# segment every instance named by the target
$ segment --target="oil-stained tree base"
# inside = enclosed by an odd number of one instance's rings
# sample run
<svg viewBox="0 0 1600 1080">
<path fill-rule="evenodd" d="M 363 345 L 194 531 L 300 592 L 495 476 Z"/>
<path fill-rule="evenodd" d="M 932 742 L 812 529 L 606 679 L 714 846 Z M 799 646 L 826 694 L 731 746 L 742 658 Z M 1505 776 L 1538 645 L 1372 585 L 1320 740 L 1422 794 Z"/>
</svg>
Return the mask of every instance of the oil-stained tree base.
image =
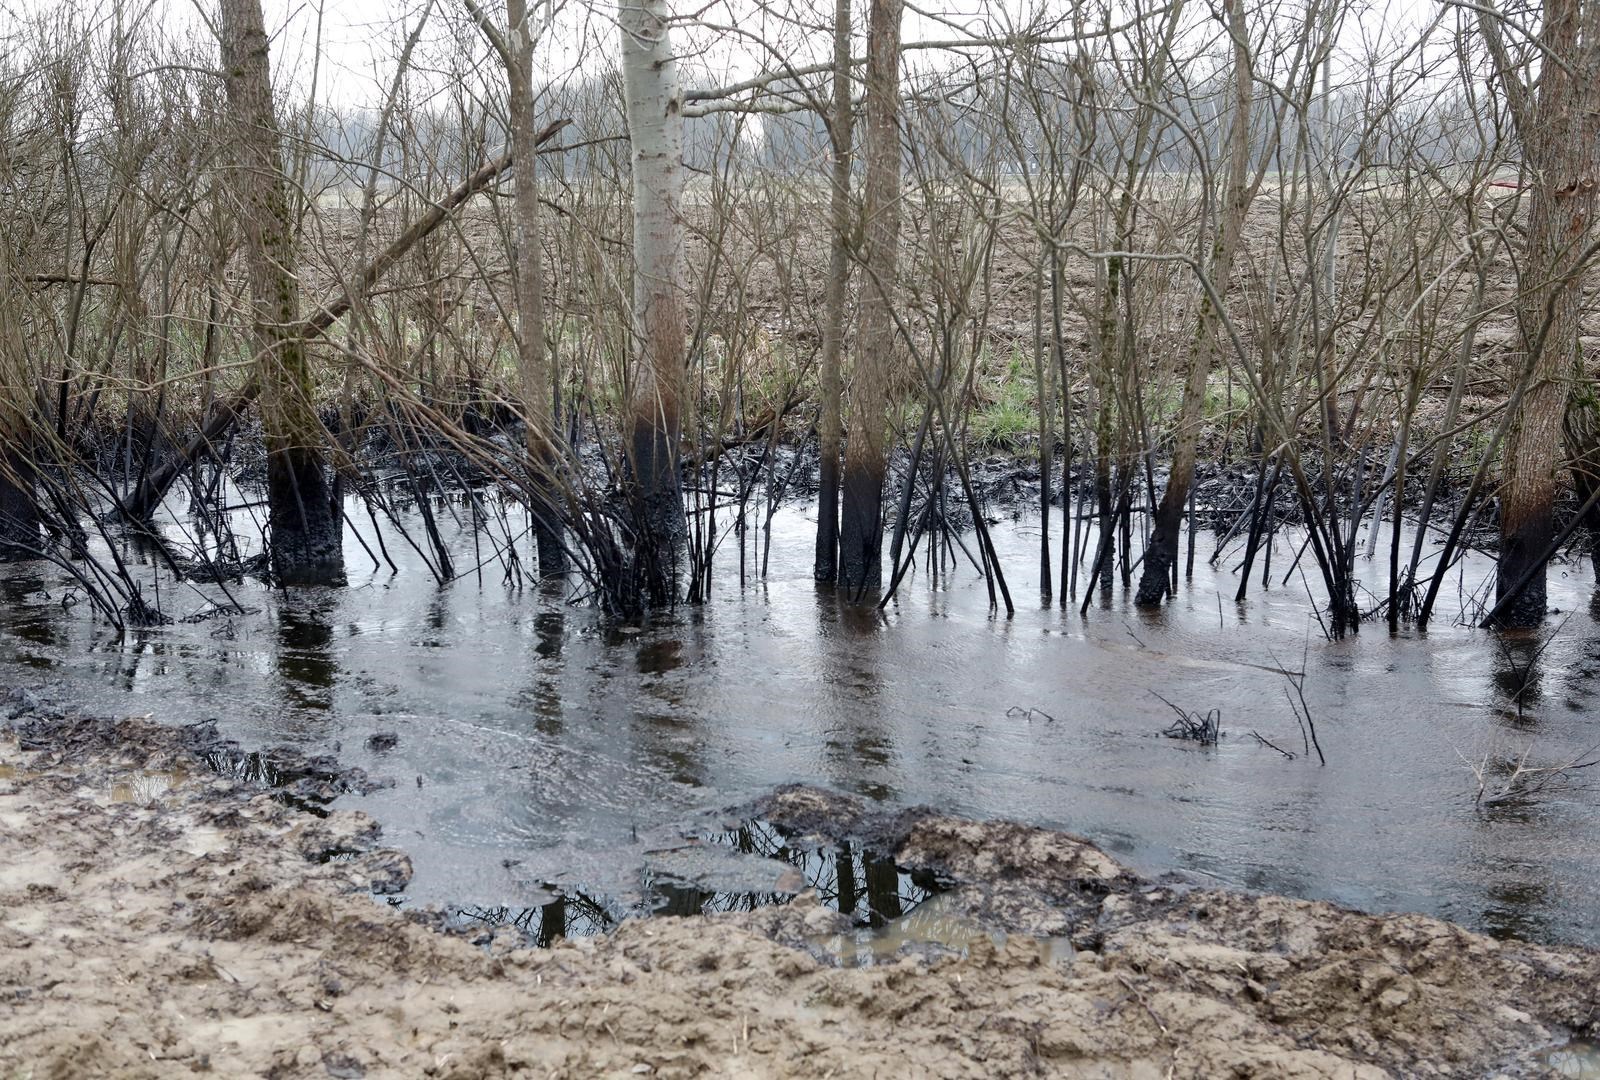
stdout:
<svg viewBox="0 0 1600 1080">
<path fill-rule="evenodd" d="M 637 523 L 652 541 L 673 545 L 681 544 L 688 532 L 680 478 L 676 433 L 664 431 L 647 422 L 636 422 L 631 436 L 630 491 L 637 508 Z"/>
<path fill-rule="evenodd" d="M 41 534 L 40 519 L 32 488 L 33 466 L 26 453 L 11 450 L 0 464 L 0 562 L 33 557 L 38 554 Z"/>
<path fill-rule="evenodd" d="M 1553 514 L 1534 513 L 1521 524 L 1503 525 L 1500 556 L 1497 566 L 1497 604 L 1512 587 L 1523 584 L 1514 599 L 1494 617 L 1495 626 L 1502 628 L 1535 627 L 1545 618 L 1547 606 L 1547 586 L 1544 568 L 1553 535 Z"/>
<path fill-rule="evenodd" d="M 284 585 L 342 585 L 346 583 L 342 544 L 342 515 L 333 489 L 319 455 L 290 448 L 268 453 L 268 491 L 271 570 L 276 581 Z"/>
<path fill-rule="evenodd" d="M 1144 552 L 1140 582 L 1135 597 L 1136 605 L 1142 607 L 1156 607 L 1171 590 L 1173 570 L 1177 562 L 1184 501 L 1187 497 L 1188 485 L 1179 483 L 1175 477 L 1170 479 L 1157 512 L 1155 527 L 1148 545 Z"/>
<path fill-rule="evenodd" d="M 837 583 L 847 590 L 864 595 L 880 589 L 882 582 L 882 562 L 881 555 L 883 531 L 881 526 L 884 471 L 859 466 L 853 467 L 847 462 L 843 486 L 844 497 L 841 517 Z"/>
</svg>

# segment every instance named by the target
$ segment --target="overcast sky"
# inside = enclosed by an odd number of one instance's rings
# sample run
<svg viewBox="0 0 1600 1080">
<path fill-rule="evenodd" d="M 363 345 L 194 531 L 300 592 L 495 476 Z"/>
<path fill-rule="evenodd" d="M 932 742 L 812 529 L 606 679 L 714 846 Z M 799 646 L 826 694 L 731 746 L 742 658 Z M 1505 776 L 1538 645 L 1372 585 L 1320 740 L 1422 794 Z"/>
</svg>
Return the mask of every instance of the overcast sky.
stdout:
<svg viewBox="0 0 1600 1080">
<path fill-rule="evenodd" d="M 280 92 L 299 98 L 315 83 L 320 101 L 345 108 L 377 104 L 387 89 L 405 38 L 430 4 L 426 0 L 263 0 L 272 46 L 276 83 Z M 692 15 L 676 33 L 685 82 L 700 85 L 732 81 L 787 64 L 810 64 L 828 56 L 833 0 L 674 0 L 680 16 Z M 1074 0 L 911 0 L 902 33 L 907 41 L 995 35 L 1026 24 L 1033 17 L 1065 17 Z M 536 53 L 548 80 L 600 71 L 616 53 L 615 4 L 567 0 Z M 482 56 L 482 45 L 459 0 L 435 0 L 413 64 L 419 88 L 442 85 L 458 76 L 468 46 Z M 1438 11 L 1441 0 L 1356 0 L 1340 34 L 1343 47 L 1354 52 L 1375 35 L 1404 35 Z M 208 23 L 214 16 L 214 0 L 120 0 L 124 19 L 141 18 L 212 48 Z M 118 0 L 0 0 L 0 22 L 18 26 L 27 16 L 111 20 Z M 1199 22 L 1207 22 L 1208 0 L 1188 0 L 1190 11 Z M 480 0 L 495 18 L 503 19 L 504 0 Z M 1156 0 L 1111 0 L 1127 15 L 1135 1 L 1148 9 Z M 855 0 L 857 32 L 864 26 L 866 0 Z M 467 78 L 500 80 L 500 72 L 487 69 Z M 1260 0 L 1298 4 L 1301 0 Z"/>
</svg>

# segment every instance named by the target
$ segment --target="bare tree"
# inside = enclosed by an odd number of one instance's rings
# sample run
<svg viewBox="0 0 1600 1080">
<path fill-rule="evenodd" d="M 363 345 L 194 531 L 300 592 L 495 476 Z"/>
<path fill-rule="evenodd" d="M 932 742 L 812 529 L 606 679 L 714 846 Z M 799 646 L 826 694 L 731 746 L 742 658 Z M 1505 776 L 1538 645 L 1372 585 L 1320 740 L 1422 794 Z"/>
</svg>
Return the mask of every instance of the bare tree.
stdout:
<svg viewBox="0 0 1600 1080">
<path fill-rule="evenodd" d="M 544 309 L 545 280 L 539 205 L 538 148 L 542 137 L 535 117 L 534 48 L 543 28 L 524 0 L 507 0 L 507 30 L 502 34 L 473 0 L 464 0 L 507 70 L 509 132 L 514 168 L 515 293 L 518 316 L 517 341 L 519 379 L 534 493 L 532 512 L 540 573 L 551 576 L 566 569 L 566 554 L 560 535 L 560 517 L 556 504 L 559 434 L 553 411 L 554 378 L 546 336 Z M 544 23 L 555 16 L 554 9 L 546 9 Z"/>
<path fill-rule="evenodd" d="M 37 552 L 41 531 L 40 515 L 34 490 L 34 419 L 31 408 L 32 388 L 36 381 L 31 375 L 26 350 L 17 316 L 22 288 L 4 246 L 0 244 L 0 389 L 0 501 L 0 561 L 30 557 Z"/>
<path fill-rule="evenodd" d="M 632 326 L 635 354 L 627 401 L 628 461 L 639 526 L 647 532 L 641 543 L 652 548 L 675 544 L 685 531 L 683 499 L 679 476 L 680 404 L 684 390 L 686 358 L 684 264 L 686 240 L 681 206 L 684 183 L 682 97 L 670 32 L 671 19 L 665 0 L 631 0 L 620 7 L 621 57 L 632 165 L 633 299 Z"/>
<path fill-rule="evenodd" d="M 1135 603 L 1143 606 L 1157 606 L 1173 585 L 1181 526 L 1193 479 L 1210 376 L 1217 359 L 1223 355 L 1219 314 L 1208 297 L 1202 297 L 1195 339 L 1189 353 L 1180 411 L 1175 423 L 1170 473 L 1155 515 L 1153 533 L 1145 549 L 1143 567 Z M 1208 259 L 1208 271 L 1219 295 L 1225 297 L 1249 208 L 1262 175 L 1259 169 L 1251 180 L 1251 128 L 1253 92 L 1252 55 L 1243 0 L 1228 0 L 1225 23 L 1232 46 L 1232 76 L 1233 100 L 1227 138 L 1227 165 L 1221 193 L 1222 207 Z"/>
<path fill-rule="evenodd" d="M 1539 36 L 1539 72 L 1536 89 L 1524 83 L 1505 46 L 1497 12 L 1480 7 L 1480 24 L 1504 86 L 1524 155 L 1524 168 L 1531 191 L 1527 231 L 1527 253 L 1519 281 L 1517 312 L 1522 358 L 1531 379 L 1516 411 L 1506 443 L 1500 501 L 1500 553 L 1497 569 L 1497 623 L 1507 626 L 1536 626 L 1546 611 L 1545 566 L 1552 554 L 1563 417 L 1572 408 L 1569 380 L 1574 373 L 1586 384 L 1580 341 L 1580 304 L 1600 172 L 1600 5 L 1576 0 L 1545 0 Z M 1582 414 L 1573 417 L 1580 432 L 1590 427 Z"/>
<path fill-rule="evenodd" d="M 230 131 L 238 215 L 244 235 L 251 286 L 253 331 L 261 389 L 260 401 L 268 453 L 267 486 L 271 556 L 275 576 L 285 584 L 343 584 L 344 576 L 341 518 L 327 470 L 325 432 L 315 412 L 310 361 L 301 331 L 296 239 L 284 166 L 282 138 L 273 106 L 267 39 L 260 0 L 221 0 L 220 15 L 221 51 L 228 102 L 233 122 Z"/>
<path fill-rule="evenodd" d="M 862 255 L 863 287 L 850 399 L 849 426 L 843 478 L 843 503 L 840 532 L 839 584 L 859 597 L 878 588 L 881 582 L 883 496 L 887 465 L 887 413 L 896 352 L 895 292 L 900 224 L 901 148 L 899 121 L 899 73 L 902 0 L 870 0 L 864 113 L 866 120 Z"/>
<path fill-rule="evenodd" d="M 842 400 L 843 342 L 850 262 L 851 217 L 850 202 L 854 119 L 851 95 L 851 0 L 836 0 L 834 22 L 834 67 L 832 73 L 832 106 L 826 121 L 831 155 L 829 206 L 830 233 L 828 274 L 824 304 L 819 381 L 819 450 L 820 462 L 814 578 L 821 582 L 834 582 L 838 571 L 840 458 L 843 429 Z"/>
</svg>

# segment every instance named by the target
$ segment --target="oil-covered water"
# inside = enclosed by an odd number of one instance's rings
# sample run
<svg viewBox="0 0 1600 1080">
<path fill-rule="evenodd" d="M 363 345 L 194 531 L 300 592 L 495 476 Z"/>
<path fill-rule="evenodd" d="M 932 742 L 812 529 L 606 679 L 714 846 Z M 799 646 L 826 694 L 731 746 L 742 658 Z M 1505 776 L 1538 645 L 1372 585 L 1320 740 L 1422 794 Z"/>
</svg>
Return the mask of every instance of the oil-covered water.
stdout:
<svg viewBox="0 0 1600 1080">
<path fill-rule="evenodd" d="M 6 567 L 0 577 L 0 679 L 51 686 L 51 696 L 95 712 L 151 714 L 179 723 L 213 717 L 247 748 L 282 742 L 338 755 L 395 785 L 347 803 L 375 814 L 416 863 L 411 900 L 527 911 L 550 900 L 549 884 L 614 897 L 638 896 L 649 852 L 676 824 L 790 781 L 820 784 L 888 804 L 927 803 L 958 814 L 1009 817 L 1083 833 L 1142 871 L 1180 870 L 1207 882 L 1324 898 L 1373 910 L 1424 910 L 1499 934 L 1600 945 L 1600 787 L 1574 772 L 1525 799 L 1484 807 L 1468 763 L 1526 752 L 1533 763 L 1570 761 L 1600 741 L 1595 692 L 1600 653 L 1592 574 L 1585 565 L 1552 569 L 1553 614 L 1542 633 L 1508 640 L 1452 623 L 1493 565 L 1473 556 L 1454 572 L 1432 629 L 1392 636 L 1378 623 L 1339 643 L 1322 640 L 1299 571 L 1283 582 L 1298 545 L 1280 538 L 1270 584 L 1235 605 L 1234 558 L 1207 567 L 1212 538 L 1202 537 L 1194 579 L 1161 614 L 1138 613 L 1122 595 L 1087 614 L 1038 603 L 1039 520 L 1025 515 L 993 529 L 1018 612 L 1009 619 L 991 612 L 983 580 L 962 557 L 934 582 L 920 563 L 886 611 L 852 608 L 811 582 L 812 511 L 785 507 L 772 522 L 770 573 L 740 588 L 738 538 L 725 540 L 710 602 L 632 626 L 615 623 L 554 590 L 508 588 L 498 564 L 467 570 L 494 549 L 439 503 L 440 524 L 462 576 L 440 587 L 401 536 L 386 538 L 401 573 L 374 567 L 357 539 L 347 537 L 348 589 L 275 592 L 250 582 L 228 587 L 248 611 L 119 635 L 94 620 L 60 571 L 43 563 Z M 126 557 L 158 576 L 162 606 L 176 617 L 205 614 L 224 596 L 216 585 L 177 583 L 130 547 Z M 1213 748 L 1161 737 L 1173 714 L 1157 695 L 1191 711 L 1221 710 L 1224 738 Z M 1304 656 L 1304 691 L 1328 764 L 1306 757 L 1283 670 L 1299 670 Z M 1385 568 L 1361 563 L 1376 593 Z"/>
</svg>

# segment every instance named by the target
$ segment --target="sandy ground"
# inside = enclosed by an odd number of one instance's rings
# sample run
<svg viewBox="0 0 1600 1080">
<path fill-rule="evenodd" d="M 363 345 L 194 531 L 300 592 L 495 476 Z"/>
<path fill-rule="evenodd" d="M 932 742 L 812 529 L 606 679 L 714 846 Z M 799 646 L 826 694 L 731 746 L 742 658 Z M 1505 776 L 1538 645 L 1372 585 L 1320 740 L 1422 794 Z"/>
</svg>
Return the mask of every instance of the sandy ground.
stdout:
<svg viewBox="0 0 1600 1080">
<path fill-rule="evenodd" d="M 220 778 L 199 760 L 215 733 L 54 715 L 12 698 L 13 727 L 0 735 L 0 1079 L 108 1076 L 400 1077 L 807 1076 L 1323 1077 L 1561 1075 L 1545 1054 L 1570 1036 L 1600 1032 L 1600 954 L 1499 942 L 1423 916 L 1372 917 L 1317 903 L 1139 880 L 1082 839 L 1015 825 L 973 823 L 922 811 L 878 816 L 849 800 L 804 788 L 777 792 L 758 811 L 789 829 L 859 837 L 955 884 L 940 900 L 941 916 L 978 927 L 962 953 L 922 948 L 864 967 L 835 967 L 819 944 L 840 931 L 840 917 L 809 897 L 742 915 L 632 920 L 610 936 L 531 950 L 499 938 L 486 948 L 433 929 L 427 916 L 394 911 L 370 895 L 402 887 L 410 871 L 405 855 L 382 848 L 375 823 L 357 812 L 313 816 L 252 785 Z"/>
</svg>

